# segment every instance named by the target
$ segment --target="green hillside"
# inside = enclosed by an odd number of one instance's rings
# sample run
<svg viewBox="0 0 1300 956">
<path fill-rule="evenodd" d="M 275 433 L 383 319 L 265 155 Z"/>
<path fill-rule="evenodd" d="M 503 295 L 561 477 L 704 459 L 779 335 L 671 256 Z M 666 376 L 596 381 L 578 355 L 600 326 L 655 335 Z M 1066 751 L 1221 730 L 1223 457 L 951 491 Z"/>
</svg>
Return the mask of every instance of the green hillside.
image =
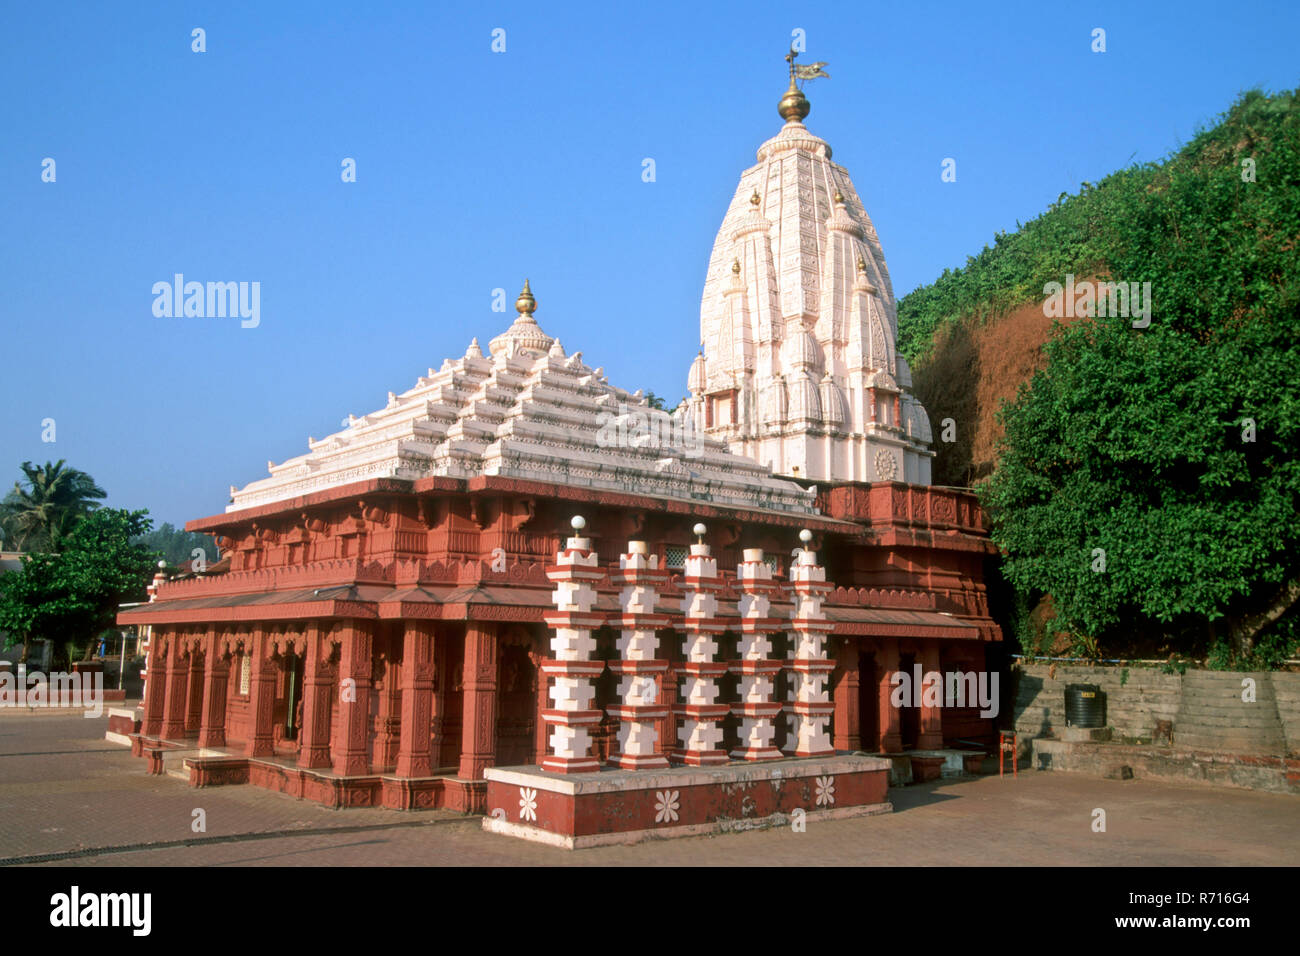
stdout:
<svg viewBox="0 0 1300 956">
<path fill-rule="evenodd" d="M 1245 309 L 1295 304 L 1296 289 L 1279 281 L 1296 274 L 1300 171 L 1300 112 L 1295 91 L 1271 96 L 1253 90 L 1240 98 L 1219 122 L 1163 162 L 1138 165 L 1113 173 L 1097 184 L 1086 184 L 1078 195 L 1064 194 L 1042 215 L 1011 233 L 1001 233 L 963 268 L 947 270 L 933 283 L 917 289 L 899 300 L 899 348 L 914 366 L 926 358 L 935 334 L 944 324 L 999 315 L 1022 303 L 1040 301 L 1044 285 L 1070 272 L 1080 277 L 1110 271 L 1130 281 L 1176 279 L 1161 295 L 1161 309 L 1170 314 L 1199 313 L 1202 324 L 1218 324 Z M 1256 182 L 1243 182 L 1241 159 L 1254 158 Z"/>
<path fill-rule="evenodd" d="M 1077 650 L 1106 654 L 1133 647 L 1209 657 L 1212 664 L 1271 665 L 1294 650 L 1300 594 L 1300 193 L 1300 111 L 1294 91 L 1271 96 L 1255 91 L 1243 95 L 1219 121 L 1163 162 L 1121 170 L 1052 205 L 1044 214 L 899 303 L 900 348 L 915 364 L 918 394 L 926 398 L 927 376 L 951 360 L 945 344 L 997 323 L 1017 308 L 1033 313 L 1047 283 L 1065 283 L 1067 274 L 1152 284 L 1151 326 L 1136 329 L 1128 317 L 1096 317 L 1045 332 L 1040 366 L 1005 405 L 997 421 L 1000 438 L 988 474 L 973 470 L 1004 555 L 1002 569 L 1025 611 L 1049 594 L 1056 622 Z M 951 414 L 969 435 L 990 422 L 961 420 L 962 411 L 987 418 L 995 409 L 955 400 Z M 979 352 L 974 350 L 969 393 L 974 394 Z M 1026 647 L 1043 636 L 1020 627 Z"/>
</svg>

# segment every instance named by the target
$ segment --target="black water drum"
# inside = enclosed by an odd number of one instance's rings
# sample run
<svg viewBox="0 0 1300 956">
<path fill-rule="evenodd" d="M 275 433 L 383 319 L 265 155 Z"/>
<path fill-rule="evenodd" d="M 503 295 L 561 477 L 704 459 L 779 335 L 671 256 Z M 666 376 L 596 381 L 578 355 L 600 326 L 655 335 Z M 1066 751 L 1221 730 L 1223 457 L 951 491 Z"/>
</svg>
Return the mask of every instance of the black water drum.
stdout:
<svg viewBox="0 0 1300 956">
<path fill-rule="evenodd" d="M 1071 684 L 1066 687 L 1065 697 L 1066 725 L 1083 728 L 1101 728 L 1105 726 L 1105 713 L 1104 696 L 1099 686 L 1090 684 Z"/>
</svg>

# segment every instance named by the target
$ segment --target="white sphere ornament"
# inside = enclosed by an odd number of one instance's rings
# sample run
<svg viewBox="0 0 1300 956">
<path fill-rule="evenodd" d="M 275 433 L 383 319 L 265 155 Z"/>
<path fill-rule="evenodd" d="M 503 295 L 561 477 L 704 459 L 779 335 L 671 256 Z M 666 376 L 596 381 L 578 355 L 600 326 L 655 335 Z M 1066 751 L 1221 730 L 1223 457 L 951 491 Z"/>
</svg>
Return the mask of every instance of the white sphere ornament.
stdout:
<svg viewBox="0 0 1300 956">
<path fill-rule="evenodd" d="M 581 532 L 586 526 L 586 521 L 584 517 L 580 515 L 576 515 L 572 517 L 570 524 L 572 528 L 577 532 Z"/>
<path fill-rule="evenodd" d="M 697 536 L 702 537 L 707 531 L 706 525 L 702 523 L 696 523 L 693 528 L 693 533 Z"/>
<path fill-rule="evenodd" d="M 798 536 L 800 541 L 807 545 L 812 540 L 813 536 L 812 532 L 808 529 L 802 529 Z"/>
</svg>

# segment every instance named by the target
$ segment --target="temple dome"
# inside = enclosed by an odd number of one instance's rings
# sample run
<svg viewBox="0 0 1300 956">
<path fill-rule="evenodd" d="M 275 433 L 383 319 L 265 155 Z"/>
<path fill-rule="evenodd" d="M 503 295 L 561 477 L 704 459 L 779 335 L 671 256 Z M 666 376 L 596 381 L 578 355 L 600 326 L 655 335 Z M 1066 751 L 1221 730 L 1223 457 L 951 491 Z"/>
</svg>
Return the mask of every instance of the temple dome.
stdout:
<svg viewBox="0 0 1300 956">
<path fill-rule="evenodd" d="M 692 392 L 700 392 L 704 390 L 706 386 L 706 372 L 704 355 L 701 350 L 697 355 L 691 367 L 690 373 L 688 377 L 688 390 Z"/>
<path fill-rule="evenodd" d="M 550 351 L 554 340 L 544 333 L 532 315 L 536 308 L 536 301 L 531 292 L 529 282 L 526 278 L 523 289 L 516 301 L 518 316 L 508 329 L 490 341 L 489 350 L 493 357 L 503 354 L 511 354 L 521 348 L 545 353 Z"/>
</svg>

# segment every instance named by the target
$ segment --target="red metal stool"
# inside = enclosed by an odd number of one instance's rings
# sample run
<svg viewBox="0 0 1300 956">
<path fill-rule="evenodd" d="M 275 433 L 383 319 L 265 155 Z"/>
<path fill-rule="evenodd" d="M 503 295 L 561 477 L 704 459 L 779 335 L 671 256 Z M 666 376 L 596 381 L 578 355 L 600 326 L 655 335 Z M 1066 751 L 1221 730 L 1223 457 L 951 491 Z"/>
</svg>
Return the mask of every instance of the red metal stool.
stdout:
<svg viewBox="0 0 1300 956">
<path fill-rule="evenodd" d="M 999 777 L 1004 775 L 1004 762 L 1006 755 L 1010 752 L 1014 778 L 1018 778 L 1017 735 L 1014 730 L 1004 730 L 999 732 Z"/>
</svg>

